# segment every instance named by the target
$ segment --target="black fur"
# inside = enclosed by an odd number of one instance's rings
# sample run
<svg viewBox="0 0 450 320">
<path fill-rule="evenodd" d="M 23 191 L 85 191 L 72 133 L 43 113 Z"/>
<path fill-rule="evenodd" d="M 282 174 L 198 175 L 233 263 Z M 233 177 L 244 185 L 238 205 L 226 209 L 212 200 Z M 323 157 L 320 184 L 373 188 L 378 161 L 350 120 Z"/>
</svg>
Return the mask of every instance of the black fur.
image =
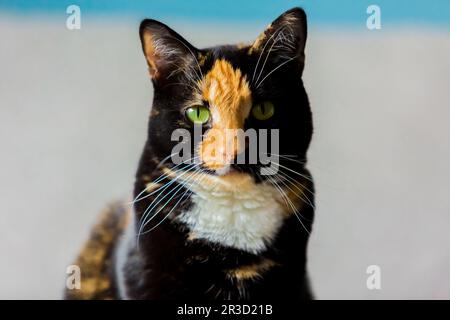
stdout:
<svg viewBox="0 0 450 320">
<path fill-rule="evenodd" d="M 203 240 L 187 241 L 187 227 L 177 222 L 174 218 L 191 205 L 188 199 L 180 205 L 174 213 L 153 231 L 140 237 L 140 247 L 129 252 L 124 272 L 126 279 L 126 289 L 128 297 L 134 299 L 193 299 L 197 300 L 230 299 L 311 299 L 312 295 L 308 283 L 306 268 L 306 251 L 309 235 L 293 214 L 286 220 L 275 240 L 266 251 L 257 255 L 207 242 Z M 254 82 L 251 86 L 253 102 L 271 100 L 276 107 L 274 118 L 264 123 L 248 118 L 245 128 L 280 128 L 280 154 L 297 155 L 296 162 L 280 159 L 281 164 L 310 177 L 309 173 L 305 167 L 307 150 L 312 136 L 312 117 L 307 96 L 301 76 L 304 68 L 304 47 L 306 39 L 306 15 L 302 9 L 295 8 L 281 15 L 265 33 L 265 42 L 275 32 L 288 23 L 291 39 L 295 45 L 281 49 L 268 59 L 264 69 L 266 73 L 282 63 L 285 55 L 297 57 L 274 72 L 257 88 Z M 162 174 L 157 164 L 170 154 L 175 144 L 170 138 L 172 131 L 178 127 L 193 129 L 184 118 L 181 106 L 192 94 L 186 74 L 174 72 L 173 66 L 166 64 L 160 70 L 164 76 L 153 80 L 154 89 L 153 114 L 149 123 L 147 139 L 136 175 L 135 197 L 141 192 L 149 181 L 153 180 Z M 261 51 L 249 52 L 249 47 L 221 46 L 201 50 L 197 49 L 168 27 L 153 20 L 143 20 L 140 30 L 141 37 L 148 28 L 184 53 L 188 62 L 190 53 L 205 57 L 201 64 L 202 73 L 206 74 L 216 59 L 225 59 L 251 79 Z M 276 261 L 278 265 L 273 267 L 260 278 L 243 283 L 231 280 L 227 275 L 226 270 L 256 263 L 266 258 Z M 305 203 L 301 208 L 302 221 L 307 230 L 311 230 L 314 213 L 311 205 Z M 153 195 L 135 204 L 136 224 L 153 200 Z M 235 165 L 237 169 L 252 174 L 251 165 Z M 307 179 L 303 179 L 303 183 L 313 192 L 313 183 Z M 171 209 L 169 205 L 159 213 L 162 219 Z M 310 201 L 314 201 L 312 193 L 308 193 Z M 255 180 L 261 182 L 259 177 L 254 176 Z M 154 219 L 155 223 L 162 220 Z M 169 161 L 166 166 L 172 166 Z"/>
</svg>

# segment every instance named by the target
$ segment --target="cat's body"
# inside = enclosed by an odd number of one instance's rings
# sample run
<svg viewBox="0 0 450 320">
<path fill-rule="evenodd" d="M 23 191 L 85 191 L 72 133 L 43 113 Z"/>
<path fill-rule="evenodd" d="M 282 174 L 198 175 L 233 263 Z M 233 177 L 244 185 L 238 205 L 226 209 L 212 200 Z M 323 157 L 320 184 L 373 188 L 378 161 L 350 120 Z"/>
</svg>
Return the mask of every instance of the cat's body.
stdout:
<svg viewBox="0 0 450 320">
<path fill-rule="evenodd" d="M 85 276 L 81 291 L 67 291 L 68 298 L 177 299 L 211 300 L 219 299 L 308 299 L 312 297 L 306 273 L 306 249 L 314 214 L 314 188 L 310 174 L 305 167 L 307 151 L 312 133 L 311 111 L 301 78 L 304 65 L 304 47 L 306 39 L 306 17 L 302 9 L 293 9 L 282 15 L 250 46 L 224 46 L 198 50 L 165 25 L 152 20 L 146 20 L 141 24 L 140 35 L 155 89 L 155 95 L 146 143 L 136 176 L 134 208 L 130 211 L 116 205 L 97 227 L 78 262 Z M 259 174 L 262 164 L 230 164 L 239 154 L 248 152 L 249 146 L 236 145 L 222 154 L 220 142 L 210 136 L 207 129 L 250 129 L 278 129 L 280 134 L 278 163 L 272 175 Z M 174 164 L 169 159 L 175 144 L 170 137 L 174 129 L 182 128 L 192 133 L 194 129 L 189 120 L 202 126 L 203 140 L 191 146 L 192 155 L 200 161 Z M 212 146 L 219 151 L 212 156 L 204 150 Z M 228 161 L 219 161 L 217 156 L 220 152 L 223 156 Z M 89 290 L 83 291 L 84 280 Z M 94 249 L 101 252 L 100 258 Z"/>
</svg>

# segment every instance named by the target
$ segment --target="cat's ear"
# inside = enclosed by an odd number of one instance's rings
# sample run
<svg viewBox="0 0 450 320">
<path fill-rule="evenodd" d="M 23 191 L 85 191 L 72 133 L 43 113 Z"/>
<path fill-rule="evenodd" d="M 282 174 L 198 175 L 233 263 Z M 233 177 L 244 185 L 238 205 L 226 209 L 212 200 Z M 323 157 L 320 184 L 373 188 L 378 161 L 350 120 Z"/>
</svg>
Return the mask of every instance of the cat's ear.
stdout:
<svg viewBox="0 0 450 320">
<path fill-rule="evenodd" d="M 177 33 L 164 24 L 152 19 L 146 19 L 141 22 L 139 32 L 142 46 L 148 65 L 150 75 L 155 82 L 166 82 L 172 76 L 184 70 L 195 60 L 198 54 L 198 50 Z"/>
<path fill-rule="evenodd" d="M 304 53 L 307 35 L 307 19 L 304 10 L 300 8 L 294 8 L 285 12 L 272 22 L 256 40 L 250 47 L 250 52 L 266 55 L 270 52 L 269 59 L 277 59 L 277 62 L 282 63 L 288 60 L 296 61 L 301 71 L 303 70 L 305 58 L 305 53 Z"/>
</svg>

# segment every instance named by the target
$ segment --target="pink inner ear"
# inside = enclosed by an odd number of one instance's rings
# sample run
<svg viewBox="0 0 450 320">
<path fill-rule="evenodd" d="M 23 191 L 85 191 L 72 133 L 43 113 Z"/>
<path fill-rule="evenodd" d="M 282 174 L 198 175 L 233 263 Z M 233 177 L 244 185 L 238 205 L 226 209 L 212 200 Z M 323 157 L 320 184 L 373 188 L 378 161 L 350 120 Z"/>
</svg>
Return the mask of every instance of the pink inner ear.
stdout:
<svg viewBox="0 0 450 320">
<path fill-rule="evenodd" d="M 144 52 L 148 65 L 149 73 L 152 78 L 154 78 L 158 76 L 157 61 L 156 61 L 158 58 L 155 49 L 153 37 L 149 31 L 145 31 L 143 35 L 143 46 Z"/>
</svg>

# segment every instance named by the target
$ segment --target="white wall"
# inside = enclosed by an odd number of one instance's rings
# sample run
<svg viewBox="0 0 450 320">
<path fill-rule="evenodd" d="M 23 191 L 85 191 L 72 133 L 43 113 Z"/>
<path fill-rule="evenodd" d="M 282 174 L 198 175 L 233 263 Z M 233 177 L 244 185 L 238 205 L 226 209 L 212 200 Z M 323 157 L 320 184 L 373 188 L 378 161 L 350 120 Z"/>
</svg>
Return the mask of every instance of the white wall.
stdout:
<svg viewBox="0 0 450 320">
<path fill-rule="evenodd" d="M 309 266 L 317 298 L 450 298 L 450 196 L 450 140 L 449 120 L 450 116 L 450 33 L 406 27 L 402 29 L 365 32 L 313 30 L 308 41 L 305 80 L 314 113 L 315 133 L 310 153 L 310 167 L 316 180 L 317 196 L 316 220 L 309 250 Z M 137 21 L 101 21 L 83 24 L 80 31 L 67 31 L 64 21 L 5 16 L 0 16 L 0 93 L 0 298 L 60 298 L 64 284 L 65 268 L 75 256 L 97 214 L 109 200 L 127 199 L 131 191 L 134 174 L 143 144 L 152 94 L 137 34 Z M 171 24 L 195 44 L 199 46 L 250 40 L 260 31 L 254 26 L 193 26 L 180 23 Z M 382 291 L 369 291 L 366 287 L 366 267 L 372 264 L 380 265 L 382 272 Z"/>
</svg>

